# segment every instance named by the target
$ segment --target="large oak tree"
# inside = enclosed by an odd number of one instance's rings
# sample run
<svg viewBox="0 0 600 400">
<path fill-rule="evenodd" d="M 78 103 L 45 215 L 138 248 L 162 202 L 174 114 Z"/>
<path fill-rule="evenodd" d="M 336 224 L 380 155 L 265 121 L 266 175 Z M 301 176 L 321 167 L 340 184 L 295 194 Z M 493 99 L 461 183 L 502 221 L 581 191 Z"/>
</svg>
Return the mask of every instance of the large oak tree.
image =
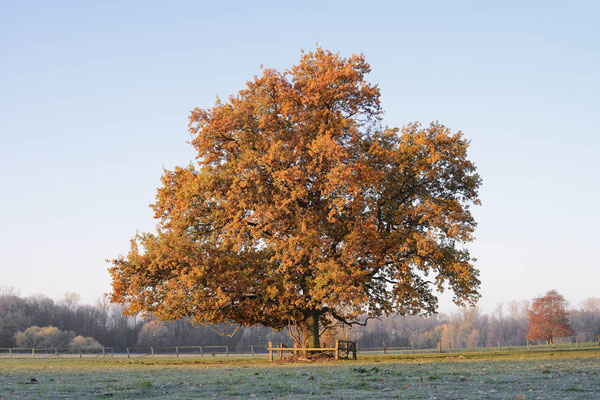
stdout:
<svg viewBox="0 0 600 400">
<path fill-rule="evenodd" d="M 227 102 L 217 101 L 213 108 L 192 110 L 189 125 L 197 155 L 197 163 L 165 172 L 153 208 L 158 222 L 157 233 L 137 234 L 128 255 L 112 260 L 113 301 L 127 304 L 130 313 L 149 313 L 161 319 L 190 318 L 205 325 L 227 322 L 245 325 L 261 324 L 278 329 L 288 327 L 298 343 L 319 347 L 319 334 L 335 321 L 354 325 L 360 315 L 376 316 L 386 313 L 435 313 L 437 306 L 436 292 L 451 288 L 456 304 L 473 303 L 478 297 L 479 277 L 465 244 L 473 240 L 475 225 L 469 206 L 478 203 L 479 177 L 467 155 L 468 142 L 460 132 L 455 133 L 435 122 L 426 127 L 414 122 L 400 129 L 382 126 L 379 88 L 364 79 L 370 68 L 361 54 L 345 58 L 320 48 L 302 55 L 299 63 L 283 73 L 267 68 Z"/>
</svg>

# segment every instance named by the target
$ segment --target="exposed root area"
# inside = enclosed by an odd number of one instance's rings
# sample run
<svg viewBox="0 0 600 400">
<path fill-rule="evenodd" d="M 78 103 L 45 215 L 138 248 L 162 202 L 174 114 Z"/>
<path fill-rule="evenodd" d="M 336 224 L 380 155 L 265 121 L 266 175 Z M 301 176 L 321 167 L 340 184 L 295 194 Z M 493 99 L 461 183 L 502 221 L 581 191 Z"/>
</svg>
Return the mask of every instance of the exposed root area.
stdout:
<svg viewBox="0 0 600 400">
<path fill-rule="evenodd" d="M 310 352 L 310 354 L 293 354 L 282 359 L 277 361 L 284 363 L 301 362 L 313 362 L 326 361 L 330 361 L 335 359 L 333 354 L 329 351 L 325 351 L 321 352 Z"/>
</svg>

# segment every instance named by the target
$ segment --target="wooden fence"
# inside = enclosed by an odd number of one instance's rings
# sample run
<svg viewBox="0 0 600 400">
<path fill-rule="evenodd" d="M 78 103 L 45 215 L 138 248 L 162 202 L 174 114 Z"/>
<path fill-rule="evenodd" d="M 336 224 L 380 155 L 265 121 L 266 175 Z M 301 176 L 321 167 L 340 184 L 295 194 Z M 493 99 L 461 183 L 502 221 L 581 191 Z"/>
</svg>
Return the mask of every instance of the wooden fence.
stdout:
<svg viewBox="0 0 600 400">
<path fill-rule="evenodd" d="M 381 347 L 359 348 L 356 342 L 341 340 L 336 341 L 335 346 L 316 349 L 312 349 L 288 347 L 282 343 L 277 348 L 270 342 L 266 345 L 240 345 L 233 347 L 226 345 L 192 346 L 150 346 L 122 347 L 118 348 L 106 347 L 97 349 L 77 350 L 66 348 L 0 348 L 0 358 L 49 358 L 120 357 L 134 358 L 151 357 L 188 357 L 223 356 L 227 357 L 231 355 L 240 356 L 268 356 L 271 361 L 277 354 L 281 359 L 287 354 L 296 354 L 317 351 L 333 353 L 335 359 L 355 357 L 359 353 L 384 354 L 446 353 L 465 352 L 512 351 L 581 348 L 591 348 L 600 346 L 600 336 L 598 342 L 581 343 L 577 340 L 571 343 L 555 344 L 533 344 L 528 341 L 526 346 L 505 346 L 499 340 L 496 346 L 490 347 L 482 347 L 473 342 L 467 347 L 456 348 L 452 343 L 438 342 L 436 347 L 424 349 L 416 348 L 412 342 L 410 347 L 401 347 L 389 346 L 383 341 Z"/>
<path fill-rule="evenodd" d="M 180 356 L 204 357 L 205 355 L 214 356 L 220 355 L 229 356 L 231 352 L 230 346 L 226 345 L 206 345 L 204 346 L 133 346 L 120 348 L 106 347 L 95 349 L 90 349 L 52 348 L 22 348 L 18 347 L 6 348 L 0 348 L 0 358 L 52 358 L 50 357 L 60 358 L 107 357 L 124 356 L 128 358 L 133 358 L 163 356 L 174 356 L 179 359 Z M 252 356 L 256 355 L 254 344 L 243 347 L 244 352 L 238 347 L 235 354 L 242 354 Z M 262 347 L 262 354 L 266 353 L 266 346 L 258 346 L 258 351 Z"/>
<path fill-rule="evenodd" d="M 88 356 L 103 357 L 114 357 L 114 348 L 110 347 L 105 347 L 94 349 L 81 349 L 59 348 L 58 347 L 52 348 L 21 348 L 17 347 L 15 348 L 0 348 L 0 357 L 15 358 L 20 357 L 43 358 L 56 357 L 54 358 L 65 357 L 75 357 L 82 358 L 83 356 L 90 357 Z"/>
<path fill-rule="evenodd" d="M 199 356 L 204 358 L 205 354 L 212 356 L 221 355 L 230 356 L 230 347 L 227 345 L 205 345 L 203 346 L 170 346 L 154 347 L 156 346 L 143 347 L 139 346 L 135 347 L 126 347 L 125 351 L 127 358 L 138 357 L 153 357 L 161 355 L 175 356 L 177 358 L 181 356 Z M 250 345 L 250 354 L 254 357 L 254 346 Z"/>
<path fill-rule="evenodd" d="M 269 361 L 274 362 L 274 352 L 278 352 L 280 360 L 284 358 L 284 353 L 287 352 L 291 355 L 297 356 L 300 354 L 307 352 L 319 352 L 323 353 L 332 352 L 335 360 L 339 360 L 341 358 L 349 359 L 351 354 L 353 359 L 357 358 L 358 347 L 356 342 L 341 340 L 336 340 L 335 346 L 330 348 L 326 347 L 320 348 L 310 348 L 288 347 L 281 343 L 279 347 L 274 347 L 270 341 L 267 349 L 269 354 Z"/>
<path fill-rule="evenodd" d="M 597 343 L 594 342 L 580 343 L 577 337 L 573 342 L 553 344 L 534 344 L 527 340 L 525 345 L 521 346 L 515 345 L 505 345 L 498 339 L 496 346 L 480 346 L 474 340 L 466 347 L 455 346 L 452 342 L 443 342 L 439 339 L 435 348 L 422 348 L 416 349 L 412 340 L 409 347 L 391 347 L 386 345 L 384 340 L 381 347 L 361 348 L 361 352 L 380 353 L 386 354 L 390 353 L 428 353 L 437 352 L 441 353 L 464 352 L 471 352 L 500 351 L 533 350 L 531 351 L 553 348 L 574 348 L 584 347 L 588 348 L 598 346 L 600 346 L 600 335 L 599 333 Z"/>
</svg>

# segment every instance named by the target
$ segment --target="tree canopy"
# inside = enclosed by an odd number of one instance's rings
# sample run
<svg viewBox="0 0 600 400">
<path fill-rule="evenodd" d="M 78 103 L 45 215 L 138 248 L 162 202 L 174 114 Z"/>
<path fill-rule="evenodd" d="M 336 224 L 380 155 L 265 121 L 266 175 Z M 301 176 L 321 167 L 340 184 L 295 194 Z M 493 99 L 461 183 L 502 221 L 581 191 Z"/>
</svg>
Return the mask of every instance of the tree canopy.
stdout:
<svg viewBox="0 0 600 400">
<path fill-rule="evenodd" d="M 53 347 L 58 348 L 67 348 L 76 335 L 73 331 L 64 331 L 52 326 L 41 327 L 35 326 L 31 326 L 24 331 L 15 333 L 16 345 L 20 347 L 33 348 L 49 348 Z"/>
<path fill-rule="evenodd" d="M 388 313 L 434 313 L 437 308 L 436 291 L 452 290 L 456 304 L 473 303 L 478 297 L 479 275 L 465 244 L 473 240 L 475 225 L 469 206 L 479 203 L 477 192 L 481 182 L 474 165 L 467 157 L 468 140 L 437 122 L 424 127 L 414 122 L 400 129 L 383 126 L 379 87 L 364 80 L 371 67 L 360 54 L 346 58 L 320 48 L 303 54 L 298 64 L 283 72 L 265 68 L 238 93 L 208 109 L 195 108 L 191 113 L 189 127 L 198 162 L 165 172 L 153 208 L 158 224 L 156 233 L 136 234 L 129 255 L 112 260 L 113 301 L 126 304 L 130 313 L 150 313 L 161 320 L 191 317 L 202 324 L 229 322 L 245 325 L 261 324 L 276 328 L 288 327 L 298 342 L 317 347 L 321 328 L 326 328 L 336 321 L 352 325 L 360 315 L 376 316 Z"/>
<path fill-rule="evenodd" d="M 555 290 L 550 290 L 543 296 L 535 298 L 528 312 L 529 324 L 529 331 L 527 337 L 530 340 L 543 340 L 549 343 L 554 343 L 554 338 L 574 335 L 571 327 L 566 309 L 566 299 Z"/>
</svg>

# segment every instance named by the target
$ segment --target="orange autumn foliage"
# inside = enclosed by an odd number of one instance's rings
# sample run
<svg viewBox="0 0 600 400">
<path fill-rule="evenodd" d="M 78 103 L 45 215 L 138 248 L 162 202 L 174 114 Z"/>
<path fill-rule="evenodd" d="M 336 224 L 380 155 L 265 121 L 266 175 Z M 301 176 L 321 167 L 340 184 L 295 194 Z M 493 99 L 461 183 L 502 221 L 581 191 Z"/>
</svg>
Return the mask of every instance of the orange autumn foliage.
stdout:
<svg viewBox="0 0 600 400">
<path fill-rule="evenodd" d="M 535 298 L 528 312 L 529 326 L 529 331 L 527 335 L 527 339 L 532 340 L 542 340 L 548 343 L 554 343 L 554 338 L 559 337 L 572 336 L 574 333 L 570 325 L 566 309 L 566 299 L 555 290 L 550 290 L 543 296 Z"/>
<path fill-rule="evenodd" d="M 336 320 L 352 324 L 360 314 L 375 316 L 395 311 L 402 313 L 434 313 L 438 305 L 435 290 L 452 289 L 456 303 L 473 303 L 478 297 L 478 273 L 464 244 L 473 240 L 475 223 L 468 206 L 480 203 L 476 195 L 481 182 L 473 163 L 467 159 L 468 140 L 436 122 L 426 127 L 414 122 L 401 129 L 382 127 L 379 87 L 364 80 L 370 69 L 362 54 L 344 58 L 320 48 L 302 55 L 299 63 L 283 73 L 267 68 L 235 96 L 208 109 L 193 109 L 189 125 L 197 155 L 197 163 L 165 172 L 153 209 L 159 222 L 156 233 L 138 234 L 132 241 L 129 255 L 112 260 L 113 301 L 127 304 L 129 313 L 149 313 L 164 320 L 190 317 L 203 324 L 230 322 L 246 325 L 261 324 L 278 329 L 289 326 L 297 341 L 317 347 L 320 331 Z"/>
</svg>

